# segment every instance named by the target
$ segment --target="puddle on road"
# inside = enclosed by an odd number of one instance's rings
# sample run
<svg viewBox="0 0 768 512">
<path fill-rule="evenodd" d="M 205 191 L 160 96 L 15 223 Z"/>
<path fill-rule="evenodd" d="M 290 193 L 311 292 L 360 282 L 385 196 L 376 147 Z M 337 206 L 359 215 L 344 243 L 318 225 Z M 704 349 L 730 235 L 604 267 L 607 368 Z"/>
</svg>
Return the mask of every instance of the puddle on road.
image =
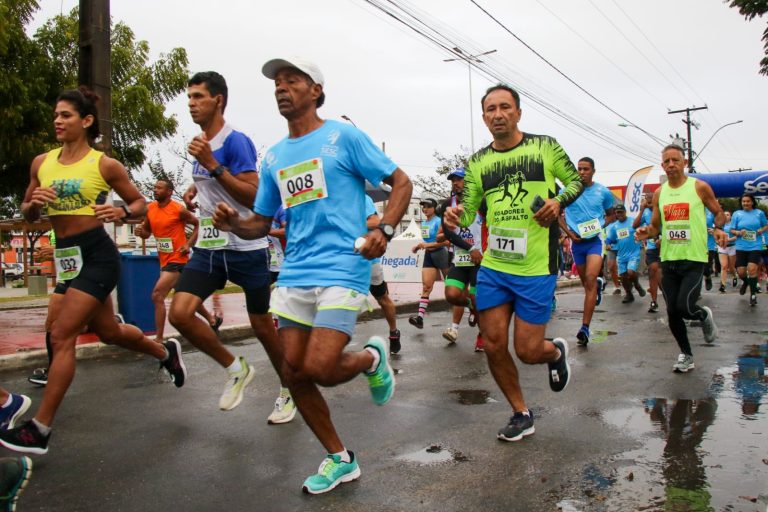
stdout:
<svg viewBox="0 0 768 512">
<path fill-rule="evenodd" d="M 585 496 L 590 499 L 587 489 L 603 489 L 600 507 L 609 510 L 700 511 L 723 510 L 763 511 L 768 503 L 768 463 L 766 457 L 768 445 L 768 383 L 765 372 L 768 361 L 768 344 L 747 346 L 734 365 L 718 369 L 713 377 L 707 396 L 700 399 L 648 398 L 631 407 L 604 411 L 600 415 L 604 421 L 642 442 L 641 448 L 620 454 L 612 462 L 618 478 L 606 477 L 604 472 L 593 473 L 589 466 L 584 471 Z"/>
<path fill-rule="evenodd" d="M 617 332 L 613 331 L 603 330 L 591 330 L 590 335 L 590 343 L 598 344 L 607 341 L 608 337 L 611 336 L 617 335 Z"/>
<path fill-rule="evenodd" d="M 456 462 L 466 462 L 470 458 L 459 451 L 451 450 L 443 447 L 439 444 L 433 444 L 420 450 L 395 457 L 396 459 L 414 463 L 421 465 L 435 465 Z"/>
<path fill-rule="evenodd" d="M 486 390 L 463 389 L 465 390 L 453 390 L 449 393 L 456 395 L 459 403 L 463 405 L 480 405 L 488 403 L 494 403 L 498 401 L 490 397 L 490 392 Z"/>
</svg>

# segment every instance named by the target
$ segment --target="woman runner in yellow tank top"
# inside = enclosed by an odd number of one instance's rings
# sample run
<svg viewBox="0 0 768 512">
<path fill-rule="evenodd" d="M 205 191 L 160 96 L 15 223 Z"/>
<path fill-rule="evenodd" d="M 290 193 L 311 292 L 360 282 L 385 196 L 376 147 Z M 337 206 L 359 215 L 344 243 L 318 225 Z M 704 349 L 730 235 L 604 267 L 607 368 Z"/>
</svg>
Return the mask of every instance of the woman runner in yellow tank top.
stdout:
<svg viewBox="0 0 768 512">
<path fill-rule="evenodd" d="M 14 429 L 0 432 L 0 445 L 19 452 L 42 454 L 47 452 L 53 419 L 74 377 L 76 338 L 87 324 L 102 341 L 154 356 L 170 374 L 177 387 L 182 386 L 186 374 L 178 342 L 162 345 L 149 340 L 136 326 L 116 323 L 110 294 L 118 282 L 120 270 L 120 257 L 116 247 L 105 231 L 103 224 L 145 215 L 147 202 L 132 183 L 124 166 L 118 161 L 91 147 L 100 135 L 96 102 L 99 98 L 86 88 L 60 93 L 55 106 L 54 123 L 56 138 L 62 147 L 37 156 L 31 164 L 30 182 L 21 206 L 22 213 L 27 221 L 34 221 L 46 212 L 49 216 L 57 241 L 54 253 L 56 270 L 59 281 L 54 293 L 55 306 L 48 310 L 51 321 L 50 334 L 53 356 L 42 401 L 34 419 Z M 104 203 L 111 188 L 125 201 L 126 207 L 114 207 Z"/>
</svg>

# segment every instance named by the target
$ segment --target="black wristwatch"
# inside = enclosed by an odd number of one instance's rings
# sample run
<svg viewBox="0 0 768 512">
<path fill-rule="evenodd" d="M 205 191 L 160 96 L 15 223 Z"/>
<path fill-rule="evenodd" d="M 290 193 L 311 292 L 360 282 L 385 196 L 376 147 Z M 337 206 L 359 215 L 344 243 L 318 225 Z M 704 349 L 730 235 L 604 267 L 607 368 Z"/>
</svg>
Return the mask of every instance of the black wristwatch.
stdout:
<svg viewBox="0 0 768 512">
<path fill-rule="evenodd" d="M 387 241 L 391 241 L 395 233 L 393 226 L 392 226 L 388 224 L 381 223 L 383 224 L 379 224 L 376 228 L 382 231 L 382 232 L 387 240 Z"/>
<path fill-rule="evenodd" d="M 714 225 L 713 227 L 714 229 L 718 229 L 722 231 L 724 231 L 724 226 L 720 226 Z"/>
<path fill-rule="evenodd" d="M 214 170 L 210 171 L 209 170 L 209 175 L 213 178 L 217 178 L 223 174 L 225 170 L 226 170 L 224 166 L 220 165 L 218 165 Z"/>
<path fill-rule="evenodd" d="M 131 209 L 126 204 L 122 204 L 121 207 L 125 212 L 126 214 L 124 218 L 126 219 L 131 217 L 132 213 Z"/>
</svg>

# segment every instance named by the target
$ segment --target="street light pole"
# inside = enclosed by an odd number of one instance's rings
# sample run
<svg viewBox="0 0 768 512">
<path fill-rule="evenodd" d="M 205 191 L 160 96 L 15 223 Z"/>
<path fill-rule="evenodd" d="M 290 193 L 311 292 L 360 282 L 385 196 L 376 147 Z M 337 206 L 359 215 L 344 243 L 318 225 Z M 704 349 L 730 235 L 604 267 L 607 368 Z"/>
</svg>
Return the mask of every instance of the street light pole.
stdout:
<svg viewBox="0 0 768 512">
<path fill-rule="evenodd" d="M 465 61 L 468 66 L 469 90 L 470 118 L 471 152 L 475 153 L 473 121 L 474 122 L 472 91 L 472 75 L 471 71 L 473 62 L 476 64 L 484 62 L 477 57 L 484 56 L 496 52 L 496 49 L 473 55 L 467 54 L 457 47 L 454 47 L 453 50 L 458 57 L 448 59 L 444 59 L 444 62 Z"/>
<path fill-rule="evenodd" d="M 707 141 L 699 152 L 694 155 L 694 160 L 700 157 L 700 156 L 711 141 L 717 133 L 725 127 L 741 123 L 744 121 L 742 120 L 732 122 L 728 123 L 718 128 Z M 694 165 L 691 163 L 691 167 Z"/>
<path fill-rule="evenodd" d="M 657 137 L 643 129 L 633 124 L 629 123 L 618 123 L 618 126 L 623 127 L 631 127 L 637 129 L 649 137 L 657 143 L 661 144 L 662 146 L 665 145 L 665 141 Z"/>
<path fill-rule="evenodd" d="M 355 127 L 357 128 L 357 125 L 346 115 L 341 115 L 341 118 L 346 121 L 350 123 Z"/>
</svg>

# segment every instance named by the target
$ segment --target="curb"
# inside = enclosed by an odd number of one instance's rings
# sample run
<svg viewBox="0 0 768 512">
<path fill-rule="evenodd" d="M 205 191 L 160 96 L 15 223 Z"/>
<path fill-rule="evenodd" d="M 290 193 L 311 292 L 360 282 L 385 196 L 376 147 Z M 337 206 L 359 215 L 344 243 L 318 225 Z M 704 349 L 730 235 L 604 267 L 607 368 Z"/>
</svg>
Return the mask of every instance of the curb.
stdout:
<svg viewBox="0 0 768 512">
<path fill-rule="evenodd" d="M 0 371 L 40 367 L 46 366 L 48 362 L 46 350 L 38 350 L 31 350 L 0 356 Z M 94 342 L 76 346 L 76 359 L 81 360 L 94 359 L 106 357 L 132 356 L 133 352 L 120 347 L 99 342 Z M 250 324 L 241 324 L 222 328 L 219 332 L 219 339 L 226 345 L 254 337 Z M 396 304 L 396 314 L 411 313 L 418 311 L 418 301 Z M 358 321 L 367 321 L 384 318 L 380 307 L 361 313 Z M 450 306 L 444 298 L 431 300 L 429 308 L 440 311 L 447 310 Z M 185 352 L 196 350 L 184 337 L 176 333 L 176 335 L 166 336 L 166 338 L 174 337 L 180 341 Z M 580 286 L 580 280 L 574 279 L 567 281 L 557 281 L 557 289 Z M 19 307 L 13 309 L 28 309 L 42 306 L 31 306 L 25 307 Z"/>
</svg>

